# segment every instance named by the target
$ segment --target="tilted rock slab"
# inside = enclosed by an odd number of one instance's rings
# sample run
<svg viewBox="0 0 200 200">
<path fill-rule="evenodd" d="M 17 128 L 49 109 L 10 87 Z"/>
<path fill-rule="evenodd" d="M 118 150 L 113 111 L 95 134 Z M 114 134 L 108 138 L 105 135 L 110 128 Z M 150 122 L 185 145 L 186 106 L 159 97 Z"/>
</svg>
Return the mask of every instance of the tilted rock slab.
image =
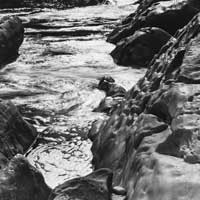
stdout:
<svg viewBox="0 0 200 200">
<path fill-rule="evenodd" d="M 176 35 L 177 40 L 172 39 L 164 46 L 156 57 L 152 60 L 144 77 L 128 92 L 126 101 L 112 114 L 110 118 L 94 128 L 95 133 L 91 133 L 93 142 L 92 150 L 94 156 L 93 163 L 96 169 L 107 167 L 114 171 L 114 184 L 124 186 L 127 190 L 127 200 L 198 200 L 200 199 L 200 98 L 200 13 L 193 18 L 191 22 Z"/>
<path fill-rule="evenodd" d="M 24 29 L 21 21 L 18 17 L 14 16 L 5 16 L 0 19 L 0 65 L 4 64 L 14 59 L 18 56 L 18 50 L 23 41 L 24 35 Z"/>
</svg>

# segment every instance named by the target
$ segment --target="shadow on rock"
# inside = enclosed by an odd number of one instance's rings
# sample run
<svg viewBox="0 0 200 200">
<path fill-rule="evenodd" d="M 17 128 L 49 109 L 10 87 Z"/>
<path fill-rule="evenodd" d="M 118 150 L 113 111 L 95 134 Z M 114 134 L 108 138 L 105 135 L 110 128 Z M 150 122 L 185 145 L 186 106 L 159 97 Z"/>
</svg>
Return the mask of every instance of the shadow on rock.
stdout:
<svg viewBox="0 0 200 200">
<path fill-rule="evenodd" d="M 66 200 L 70 199 L 83 200 L 111 200 L 112 194 L 113 193 L 124 196 L 126 193 L 124 189 L 120 187 L 117 187 L 113 188 L 112 183 L 112 179 L 113 175 L 111 170 L 107 169 L 100 169 L 84 177 L 72 179 L 59 186 L 55 188 L 50 196 L 49 200 Z"/>
</svg>

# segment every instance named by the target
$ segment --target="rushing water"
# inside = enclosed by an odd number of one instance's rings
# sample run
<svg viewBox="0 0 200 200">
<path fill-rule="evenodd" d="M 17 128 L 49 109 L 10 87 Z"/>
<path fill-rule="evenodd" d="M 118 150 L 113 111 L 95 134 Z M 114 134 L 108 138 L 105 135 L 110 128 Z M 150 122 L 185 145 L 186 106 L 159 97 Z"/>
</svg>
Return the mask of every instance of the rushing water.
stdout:
<svg viewBox="0 0 200 200">
<path fill-rule="evenodd" d="M 91 160 L 92 156 L 90 151 L 91 143 L 87 138 L 87 134 L 92 122 L 95 120 L 106 117 L 105 114 L 92 112 L 94 108 L 98 106 L 99 102 L 104 98 L 104 93 L 95 88 L 99 78 L 104 75 L 110 75 L 115 79 L 117 83 L 128 89 L 144 74 L 144 70 L 134 69 L 127 67 L 117 66 L 113 61 L 109 54 L 115 46 L 106 42 L 106 35 L 122 18 L 132 12 L 136 7 L 131 4 L 132 0 L 115 0 L 112 5 L 103 5 L 81 8 L 76 8 L 65 10 L 43 9 L 32 10 L 28 9 L 2 10 L 0 15 L 14 14 L 20 16 L 26 27 L 25 39 L 20 49 L 20 56 L 15 62 L 6 66 L 0 73 L 0 93 L 11 99 L 19 108 L 22 114 L 33 123 L 41 135 L 34 149 L 27 154 L 29 161 L 42 172 L 48 184 L 53 187 L 68 179 L 87 174 L 92 171 Z"/>
</svg>

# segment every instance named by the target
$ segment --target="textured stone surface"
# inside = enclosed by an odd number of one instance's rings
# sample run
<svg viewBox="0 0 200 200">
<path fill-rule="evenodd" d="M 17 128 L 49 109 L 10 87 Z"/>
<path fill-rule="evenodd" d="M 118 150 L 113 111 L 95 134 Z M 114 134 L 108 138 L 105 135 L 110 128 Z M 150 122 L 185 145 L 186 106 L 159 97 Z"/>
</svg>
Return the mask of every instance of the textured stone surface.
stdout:
<svg viewBox="0 0 200 200">
<path fill-rule="evenodd" d="M 93 163 L 96 169 L 106 167 L 112 169 L 114 173 L 114 184 L 124 186 L 127 190 L 127 200 L 139 200 L 143 199 L 154 200 L 189 200 L 187 199 L 198 200 L 200 197 L 199 193 L 200 185 L 199 177 L 200 163 L 200 159 L 199 154 L 200 150 L 199 123 L 200 119 L 199 102 L 199 96 L 200 92 L 199 85 L 200 75 L 199 71 L 200 45 L 200 14 L 197 14 L 189 24 L 179 31 L 176 36 L 177 40 L 171 39 L 152 60 L 144 77 L 127 93 L 126 100 L 113 113 L 108 120 L 101 122 L 95 126 L 90 134 L 93 141 L 92 151 L 94 156 Z"/>
<path fill-rule="evenodd" d="M 108 37 L 108 41 L 112 43 L 117 43 L 121 40 L 125 38 L 134 34 L 136 30 L 145 27 L 156 27 L 160 28 L 164 30 L 172 35 L 174 35 L 177 30 L 181 28 L 187 23 L 191 20 L 194 15 L 197 14 L 200 8 L 198 0 L 180 0 L 156 1 L 147 0 L 142 2 L 135 14 L 127 20 L 125 24 L 120 27 L 116 28 Z"/>
<path fill-rule="evenodd" d="M 98 107 L 93 110 L 96 112 L 104 112 L 108 114 L 111 114 L 114 109 L 118 107 L 118 106 L 124 99 L 125 93 L 126 95 L 126 91 L 123 87 L 116 84 L 114 79 L 112 77 L 108 76 L 105 76 L 101 78 L 98 85 L 98 89 L 102 90 L 105 92 L 106 96 L 100 103 Z"/>
<path fill-rule="evenodd" d="M 163 45 L 167 43 L 167 42 L 171 37 L 171 35 L 161 29 L 152 27 L 147 27 L 136 31 L 133 35 L 119 42 L 116 47 L 111 53 L 111 55 L 116 63 L 120 65 L 138 67 L 147 67 L 149 63 L 153 58 L 155 54 L 157 54 Z"/>
<path fill-rule="evenodd" d="M 32 167 L 26 159 L 26 158 L 21 155 L 18 155 L 11 159 L 11 160 L 6 167 L 1 170 L 0 171 L 0 199 L 3 200 L 47 200 L 49 195 L 51 191 L 45 183 L 42 175 L 36 168 Z"/>
<path fill-rule="evenodd" d="M 110 169 L 100 169 L 84 177 L 72 179 L 72 180 L 67 181 L 61 185 L 57 186 L 52 192 L 52 193 L 49 198 L 49 200 L 66 200 L 70 199 L 83 200 L 110 200 L 113 192 L 118 194 L 119 195 L 125 195 L 125 192 L 123 188 L 117 188 L 119 187 L 113 188 L 112 185 L 112 179 L 113 175 Z"/>
<path fill-rule="evenodd" d="M 4 64 L 14 59 L 18 56 L 18 50 L 23 41 L 24 33 L 24 29 L 21 21 L 18 17 L 12 16 L 5 16 L 7 17 L 2 17 L 0 20 L 0 65 Z"/>
<path fill-rule="evenodd" d="M 9 101 L 5 101 L 1 100 L 0 103 L 0 151 L 6 158 L 10 159 L 18 153 L 19 153 L 23 154 L 30 146 L 34 141 L 37 135 L 35 128 L 25 121 L 19 113 L 16 107 Z"/>
</svg>

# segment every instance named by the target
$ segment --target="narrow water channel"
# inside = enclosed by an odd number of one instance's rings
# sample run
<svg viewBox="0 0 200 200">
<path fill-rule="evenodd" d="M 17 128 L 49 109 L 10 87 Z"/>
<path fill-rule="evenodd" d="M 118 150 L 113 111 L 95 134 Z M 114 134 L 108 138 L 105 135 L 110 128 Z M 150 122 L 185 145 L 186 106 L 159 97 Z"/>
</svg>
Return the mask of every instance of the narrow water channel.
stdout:
<svg viewBox="0 0 200 200">
<path fill-rule="evenodd" d="M 107 118 L 105 114 L 92 112 L 94 109 L 104 97 L 104 93 L 96 88 L 99 78 L 105 75 L 110 75 L 115 79 L 118 84 L 124 86 L 127 90 L 145 73 L 144 69 L 134 69 L 127 67 L 117 66 L 113 61 L 109 54 L 115 46 L 106 42 L 106 36 L 122 18 L 132 12 L 136 7 L 131 0 L 124 1 L 120 0 L 115 0 L 109 5 L 100 5 L 96 6 L 63 10 L 47 9 L 37 9 L 33 10 L 27 9 L 1 10 L 0 16 L 7 15 L 18 15 L 23 21 L 26 28 L 24 41 L 20 49 L 20 55 L 18 59 L 1 70 L 0 75 L 0 93 L 8 93 L 7 98 L 11 99 L 18 107 L 20 111 L 27 119 L 32 122 L 40 133 L 40 137 L 35 148 L 28 154 L 28 158 L 32 164 L 38 168 L 43 174 L 48 185 L 54 187 L 65 180 L 84 175 L 92 171 L 91 161 L 92 157 L 90 150 L 91 143 L 87 138 L 87 134 L 92 122 L 100 118 Z"/>
</svg>

